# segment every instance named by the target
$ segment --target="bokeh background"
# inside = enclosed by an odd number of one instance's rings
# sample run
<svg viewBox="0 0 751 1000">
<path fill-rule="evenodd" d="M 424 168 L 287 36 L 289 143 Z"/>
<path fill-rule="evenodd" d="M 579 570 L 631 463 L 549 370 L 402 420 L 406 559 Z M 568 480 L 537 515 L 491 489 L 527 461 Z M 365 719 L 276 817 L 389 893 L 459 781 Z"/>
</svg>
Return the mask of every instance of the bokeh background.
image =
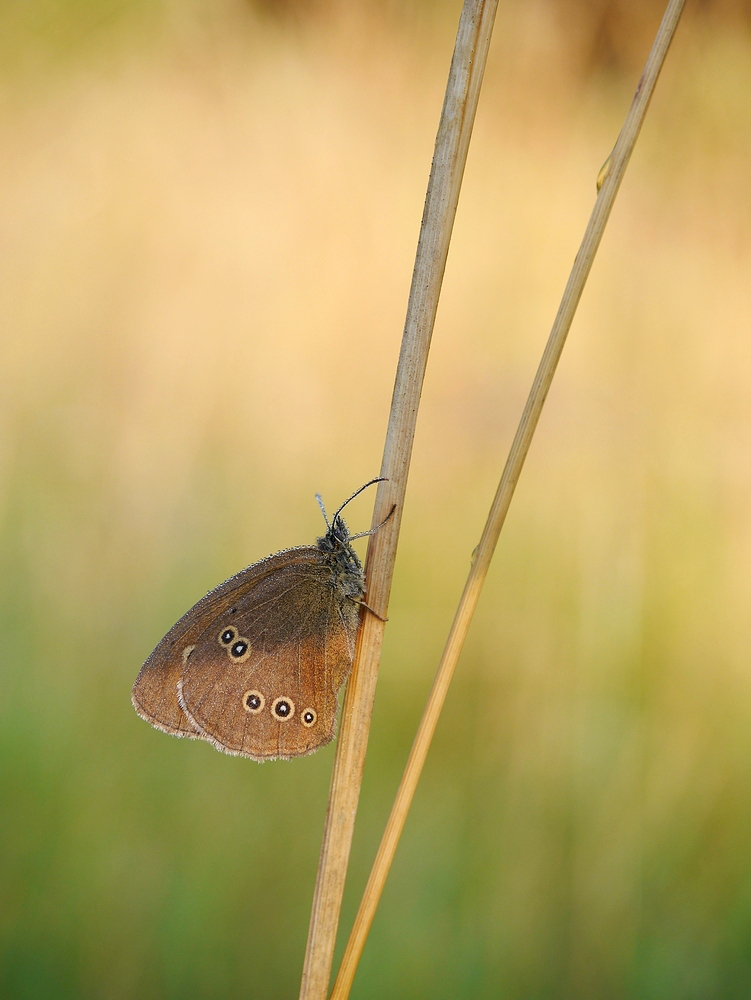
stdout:
<svg viewBox="0 0 751 1000">
<path fill-rule="evenodd" d="M 259 765 L 153 731 L 130 708 L 130 688 L 141 663 L 171 623 L 214 584 L 273 550 L 311 541 L 323 530 L 314 492 L 333 506 L 378 471 L 431 153 L 460 3 L 41 0 L 0 9 L 0 312 L 0 562 L 0 995 L 5 998 L 285 998 L 297 995 L 334 746 L 302 760 Z M 567 344 L 356 981 L 354 998 L 747 998 L 751 993 L 751 39 L 748 5 L 689 3 Z M 524 400 L 595 195 L 595 178 L 617 135 L 662 12 L 661 3 L 502 2 L 462 193 L 424 392 L 343 920 L 349 928 Z M 369 526 L 371 493 L 349 509 L 354 528 Z"/>
</svg>

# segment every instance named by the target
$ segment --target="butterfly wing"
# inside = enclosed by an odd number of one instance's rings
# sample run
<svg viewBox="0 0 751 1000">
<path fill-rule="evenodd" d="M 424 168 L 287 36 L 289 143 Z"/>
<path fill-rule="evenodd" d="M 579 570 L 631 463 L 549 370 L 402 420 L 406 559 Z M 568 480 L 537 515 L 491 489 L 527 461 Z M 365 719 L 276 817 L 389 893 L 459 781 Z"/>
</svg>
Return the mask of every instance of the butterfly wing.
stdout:
<svg viewBox="0 0 751 1000">
<path fill-rule="evenodd" d="M 318 547 L 307 546 L 281 552 L 242 571 L 200 600 L 167 634 L 146 661 L 134 685 L 132 700 L 137 712 L 151 724 L 174 735 L 206 739 L 225 752 L 244 755 L 260 760 L 307 754 L 333 739 L 338 691 L 351 669 L 359 618 L 356 603 L 331 586 L 331 571 Z"/>
<path fill-rule="evenodd" d="M 185 716 L 178 700 L 177 686 L 191 648 L 213 620 L 230 610 L 235 602 L 281 565 L 292 565 L 310 558 L 313 548 L 307 546 L 281 552 L 246 568 L 211 591 L 187 612 L 167 633 L 144 663 L 133 687 L 132 702 L 137 713 L 155 727 L 173 735 L 192 738 L 205 738 Z"/>
</svg>

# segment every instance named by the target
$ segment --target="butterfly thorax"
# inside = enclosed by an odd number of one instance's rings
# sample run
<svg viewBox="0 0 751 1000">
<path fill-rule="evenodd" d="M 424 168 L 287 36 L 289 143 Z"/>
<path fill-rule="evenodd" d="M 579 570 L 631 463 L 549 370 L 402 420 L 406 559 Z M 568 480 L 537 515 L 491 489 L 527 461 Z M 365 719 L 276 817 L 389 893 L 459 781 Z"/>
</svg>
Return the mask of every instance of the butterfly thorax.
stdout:
<svg viewBox="0 0 751 1000">
<path fill-rule="evenodd" d="M 351 544 L 348 529 L 343 519 L 338 515 L 324 537 L 317 539 L 317 546 L 324 556 L 327 565 L 331 572 L 331 588 L 343 592 L 346 597 L 359 598 L 365 594 L 364 575 L 361 563 Z"/>
</svg>

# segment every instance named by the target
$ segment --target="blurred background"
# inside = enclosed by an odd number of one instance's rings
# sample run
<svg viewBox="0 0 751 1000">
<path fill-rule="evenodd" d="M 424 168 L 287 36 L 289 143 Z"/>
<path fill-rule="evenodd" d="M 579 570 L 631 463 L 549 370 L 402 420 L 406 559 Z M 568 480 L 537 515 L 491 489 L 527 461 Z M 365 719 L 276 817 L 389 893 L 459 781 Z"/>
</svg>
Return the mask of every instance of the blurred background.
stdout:
<svg viewBox="0 0 751 1000">
<path fill-rule="evenodd" d="M 378 471 L 424 195 L 460 2 L 244 2 L 240 0 L 11 0 L 0 9 L 0 313 L 0 625 L 0 996 L 11 998 L 283 998 L 297 996 L 334 746 L 301 760 L 260 765 L 154 731 L 133 713 L 129 692 L 141 663 L 171 624 L 211 586 L 278 548 L 311 542 L 323 531 L 315 491 L 332 507 Z M 749 4 L 689 3 L 606 233 L 529 457 L 352 993 L 357 998 L 747 998 L 751 993 L 751 41 Z M 595 195 L 595 179 L 618 134 L 664 7 L 656 1 L 501 0 L 426 378 L 342 926 L 348 931 L 501 469 Z M 349 508 L 353 529 L 369 527 L 372 492 Z"/>
</svg>

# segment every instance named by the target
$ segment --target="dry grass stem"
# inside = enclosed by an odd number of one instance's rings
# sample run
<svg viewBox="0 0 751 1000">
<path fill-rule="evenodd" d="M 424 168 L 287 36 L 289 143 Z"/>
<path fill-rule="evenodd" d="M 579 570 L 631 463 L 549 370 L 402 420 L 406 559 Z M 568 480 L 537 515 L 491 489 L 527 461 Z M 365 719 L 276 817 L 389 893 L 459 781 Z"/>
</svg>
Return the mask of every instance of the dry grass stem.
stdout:
<svg viewBox="0 0 751 1000">
<path fill-rule="evenodd" d="M 602 178 L 598 178 L 599 193 L 573 267 L 509 454 L 450 632 L 405 770 L 354 924 L 332 993 L 332 1000 L 344 1000 L 349 994 L 356 970 L 431 742 L 444 701 L 519 477 L 581 295 L 619 187 L 647 111 L 654 88 L 683 8 L 684 0 L 671 0 L 658 32 L 627 117 Z"/>
<path fill-rule="evenodd" d="M 387 480 L 379 485 L 374 511 L 373 526 L 381 522 L 395 505 L 394 516 L 370 539 L 366 563 L 367 602 L 380 615 L 386 617 L 420 396 L 458 198 L 497 5 L 496 0 L 464 0 L 436 142 L 417 251 L 381 469 Z M 357 653 L 346 695 L 329 798 L 300 993 L 301 1000 L 323 1000 L 327 996 L 342 897 L 363 770 L 385 623 L 373 614 L 365 613 L 358 639 Z"/>
</svg>

